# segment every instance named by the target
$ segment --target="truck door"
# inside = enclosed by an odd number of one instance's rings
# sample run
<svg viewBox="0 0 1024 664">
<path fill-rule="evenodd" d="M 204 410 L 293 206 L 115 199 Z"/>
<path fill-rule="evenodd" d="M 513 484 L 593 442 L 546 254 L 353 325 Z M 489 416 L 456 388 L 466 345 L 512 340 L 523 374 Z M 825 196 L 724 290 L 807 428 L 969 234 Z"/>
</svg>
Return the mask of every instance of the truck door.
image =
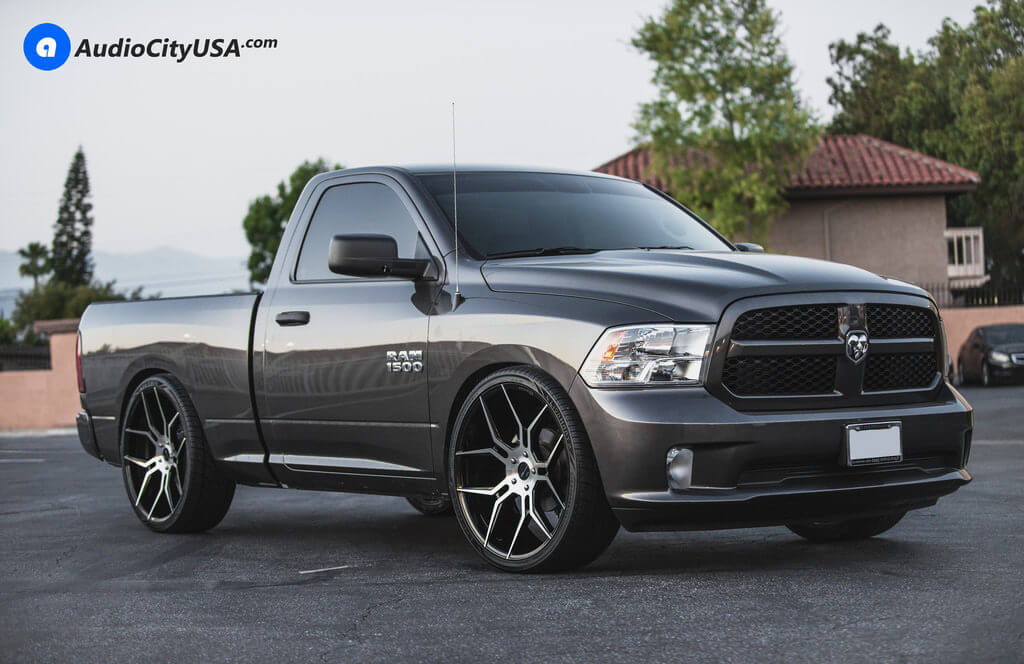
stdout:
<svg viewBox="0 0 1024 664">
<path fill-rule="evenodd" d="M 256 348 L 263 330 L 263 354 L 255 383 L 262 425 L 272 464 L 284 483 L 356 490 L 394 489 L 394 481 L 433 475 L 427 397 L 427 334 L 431 283 L 381 277 L 363 278 L 334 274 L 328 270 L 328 247 L 334 234 L 387 234 L 397 239 L 399 257 L 430 258 L 433 243 L 414 204 L 397 184 L 385 176 L 363 175 L 325 181 L 306 207 L 315 206 L 304 229 L 300 225 L 288 248 L 281 247 L 289 271 L 277 275 L 256 323 Z"/>
</svg>

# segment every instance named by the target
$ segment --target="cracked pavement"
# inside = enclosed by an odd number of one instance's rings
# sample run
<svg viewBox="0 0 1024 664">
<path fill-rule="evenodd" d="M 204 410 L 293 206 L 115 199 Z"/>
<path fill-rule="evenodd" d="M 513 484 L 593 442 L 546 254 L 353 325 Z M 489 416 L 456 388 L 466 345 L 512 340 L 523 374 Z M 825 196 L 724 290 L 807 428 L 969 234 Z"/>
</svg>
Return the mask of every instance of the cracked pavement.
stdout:
<svg viewBox="0 0 1024 664">
<path fill-rule="evenodd" d="M 708 532 L 636 534 L 622 532 L 599 561 L 574 574 L 516 577 L 491 570 L 473 554 L 452 518 L 427 519 L 397 498 L 240 487 L 229 515 L 219 527 L 202 535 L 160 535 L 148 532 L 132 515 L 118 471 L 85 455 L 74 436 L 0 436 L 0 661 L 121 661 L 143 657 L 160 661 L 473 661 L 539 654 L 552 661 L 973 661 L 1019 661 L 1024 650 L 1024 386 L 964 390 L 976 410 L 975 446 L 969 467 L 976 481 L 930 508 L 913 512 L 885 536 L 857 543 L 812 545 L 779 528 Z"/>
</svg>

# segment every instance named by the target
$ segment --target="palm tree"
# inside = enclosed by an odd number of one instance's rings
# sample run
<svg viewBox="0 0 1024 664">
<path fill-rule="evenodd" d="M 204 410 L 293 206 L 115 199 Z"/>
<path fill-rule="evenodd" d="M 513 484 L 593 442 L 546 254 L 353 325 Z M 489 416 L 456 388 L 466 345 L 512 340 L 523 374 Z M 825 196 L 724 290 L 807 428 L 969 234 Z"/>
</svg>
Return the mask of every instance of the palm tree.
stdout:
<svg viewBox="0 0 1024 664">
<path fill-rule="evenodd" d="M 34 283 L 33 290 L 38 290 L 39 278 L 48 274 L 51 270 L 49 252 L 47 248 L 42 244 L 38 242 L 31 242 L 24 248 L 18 249 L 18 254 L 24 260 L 19 267 L 19 274 L 22 276 L 28 276 L 32 278 Z"/>
</svg>

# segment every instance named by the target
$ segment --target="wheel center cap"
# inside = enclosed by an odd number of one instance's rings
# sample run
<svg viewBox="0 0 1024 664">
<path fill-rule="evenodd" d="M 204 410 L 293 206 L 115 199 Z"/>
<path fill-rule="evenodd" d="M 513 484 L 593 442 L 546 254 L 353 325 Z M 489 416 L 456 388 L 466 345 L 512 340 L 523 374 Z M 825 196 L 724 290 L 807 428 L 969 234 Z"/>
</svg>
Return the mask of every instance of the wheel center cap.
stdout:
<svg viewBox="0 0 1024 664">
<path fill-rule="evenodd" d="M 532 469 L 528 463 L 524 461 L 519 464 L 517 468 L 517 472 L 521 480 L 527 480 L 532 473 Z"/>
</svg>

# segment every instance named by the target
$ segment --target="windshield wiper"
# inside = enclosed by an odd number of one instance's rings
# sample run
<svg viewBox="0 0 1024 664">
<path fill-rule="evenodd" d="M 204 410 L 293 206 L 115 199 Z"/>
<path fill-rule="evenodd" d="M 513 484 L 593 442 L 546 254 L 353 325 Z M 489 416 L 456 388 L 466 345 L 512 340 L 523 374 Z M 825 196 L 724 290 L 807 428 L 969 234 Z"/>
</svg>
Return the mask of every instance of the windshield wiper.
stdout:
<svg viewBox="0 0 1024 664">
<path fill-rule="evenodd" d="M 672 250 L 693 250 L 693 247 L 689 246 L 681 245 L 663 245 L 659 246 L 642 246 L 636 247 L 637 249 L 648 250 L 659 250 L 663 249 Z"/>
<path fill-rule="evenodd" d="M 489 253 L 484 257 L 488 259 L 499 258 L 528 257 L 533 256 L 566 255 L 581 254 L 589 254 L 598 252 L 601 249 L 584 248 L 573 246 L 563 246 L 561 247 L 528 249 Z"/>
</svg>

